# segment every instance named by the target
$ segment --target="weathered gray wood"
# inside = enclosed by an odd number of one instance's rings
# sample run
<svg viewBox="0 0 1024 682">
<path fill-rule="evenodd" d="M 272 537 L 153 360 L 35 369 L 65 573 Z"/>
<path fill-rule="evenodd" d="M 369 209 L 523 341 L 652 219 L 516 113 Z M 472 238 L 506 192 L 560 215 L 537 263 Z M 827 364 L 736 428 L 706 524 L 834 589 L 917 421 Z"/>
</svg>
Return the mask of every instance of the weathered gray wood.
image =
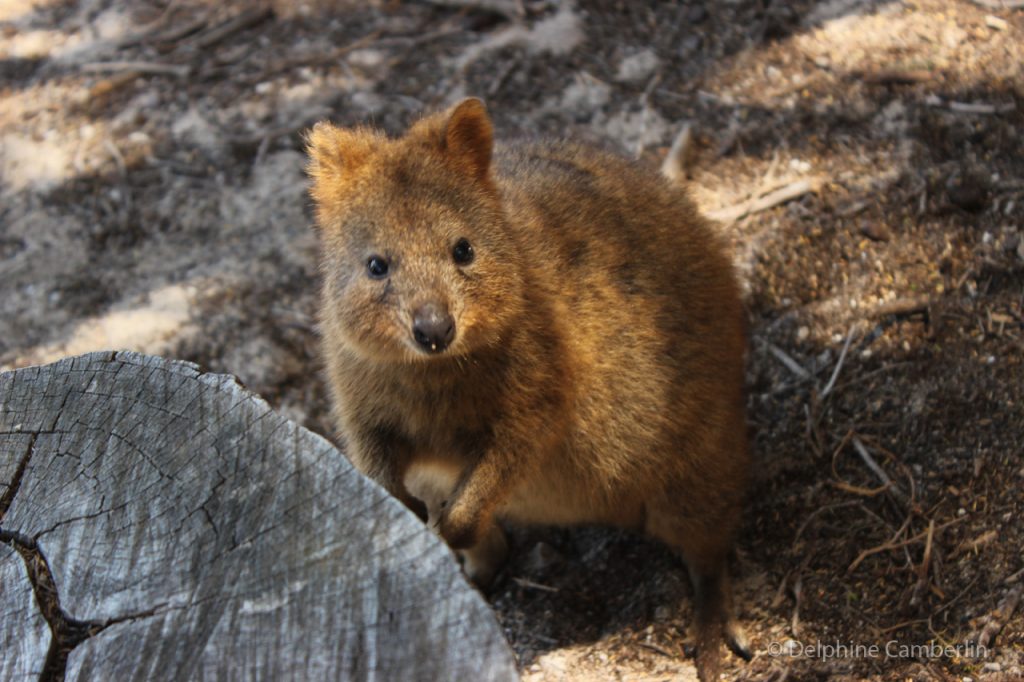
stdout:
<svg viewBox="0 0 1024 682">
<path fill-rule="evenodd" d="M 31 587 L 25 577 L 25 568 L 17 553 L 5 545 L 0 545 L 0 679 L 5 681 L 36 680 L 39 676 L 50 639 L 48 626 L 35 604 Z"/>
<path fill-rule="evenodd" d="M 513 657 L 487 604 L 462 578 L 449 550 L 399 503 L 357 472 L 331 444 L 280 416 L 229 377 L 201 373 L 196 366 L 128 353 L 98 353 L 0 375 L 0 474 L 9 485 L 13 465 L 35 440 L 19 484 L 0 528 L 35 540 L 53 575 L 63 612 L 100 630 L 73 649 L 66 662 L 71 679 L 252 679 L 503 680 L 517 677 Z M 0 642 L 3 646 L 0 678 L 19 680 L 41 669 L 49 637 L 40 631 L 37 609 L 26 609 L 27 576 L 19 556 L 5 547 L 0 555 Z"/>
</svg>

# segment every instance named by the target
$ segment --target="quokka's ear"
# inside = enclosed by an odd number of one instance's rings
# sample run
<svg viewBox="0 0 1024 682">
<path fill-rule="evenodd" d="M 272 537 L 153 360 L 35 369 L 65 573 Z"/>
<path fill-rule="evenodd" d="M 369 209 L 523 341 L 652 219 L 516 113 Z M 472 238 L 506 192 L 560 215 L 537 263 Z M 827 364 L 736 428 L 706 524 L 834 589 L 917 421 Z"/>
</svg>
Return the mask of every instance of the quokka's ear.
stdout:
<svg viewBox="0 0 1024 682">
<path fill-rule="evenodd" d="M 314 181 L 314 192 L 321 184 L 334 184 L 346 180 L 352 173 L 365 164 L 374 152 L 379 141 L 377 133 L 364 129 L 349 129 L 339 128 L 327 122 L 319 122 L 306 134 L 306 143 L 309 160 L 307 172 Z"/>
<path fill-rule="evenodd" d="M 466 98 L 450 109 L 443 127 L 441 141 L 445 153 L 476 178 L 483 179 L 488 175 L 493 149 L 493 127 L 485 106 L 481 100 L 476 98 Z"/>
</svg>

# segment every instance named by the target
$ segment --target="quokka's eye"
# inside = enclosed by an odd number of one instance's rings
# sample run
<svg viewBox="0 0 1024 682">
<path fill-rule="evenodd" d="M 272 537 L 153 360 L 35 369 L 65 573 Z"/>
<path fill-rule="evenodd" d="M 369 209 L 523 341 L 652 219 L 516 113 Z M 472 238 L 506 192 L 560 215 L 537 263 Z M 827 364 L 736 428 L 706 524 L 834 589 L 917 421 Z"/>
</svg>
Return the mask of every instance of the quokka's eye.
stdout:
<svg viewBox="0 0 1024 682">
<path fill-rule="evenodd" d="M 474 257 L 474 251 L 472 246 L 467 239 L 461 238 L 456 243 L 452 251 L 452 256 L 455 263 L 459 265 L 467 265 L 473 261 Z"/>
<path fill-rule="evenodd" d="M 367 261 L 366 266 L 368 275 L 374 279 L 381 279 L 387 276 L 389 269 L 389 265 L 386 259 L 380 256 L 375 256 L 370 257 Z"/>
</svg>

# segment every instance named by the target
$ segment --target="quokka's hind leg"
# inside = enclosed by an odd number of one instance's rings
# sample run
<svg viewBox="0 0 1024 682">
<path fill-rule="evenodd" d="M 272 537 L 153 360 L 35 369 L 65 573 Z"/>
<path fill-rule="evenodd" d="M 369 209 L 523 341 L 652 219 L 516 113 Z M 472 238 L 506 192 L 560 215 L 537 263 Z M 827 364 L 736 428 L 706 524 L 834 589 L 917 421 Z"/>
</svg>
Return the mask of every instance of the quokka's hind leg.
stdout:
<svg viewBox="0 0 1024 682">
<path fill-rule="evenodd" d="M 726 567 L 733 523 L 708 523 L 706 518 L 698 521 L 681 514 L 677 506 L 648 508 L 646 532 L 678 551 L 686 563 L 694 590 L 695 600 L 695 622 L 694 627 L 697 651 L 697 669 L 700 682 L 712 682 L 718 679 L 721 660 L 721 646 L 724 641 L 734 653 L 748 661 L 752 657 L 745 634 L 733 617 L 731 587 Z"/>
<path fill-rule="evenodd" d="M 734 654 L 749 662 L 752 658 L 749 641 L 742 627 L 734 617 L 731 586 L 726 562 L 722 560 L 717 570 L 708 567 L 700 568 L 700 561 L 686 561 L 695 595 L 697 660 L 699 673 L 704 667 L 714 671 L 710 679 L 717 679 L 717 667 L 722 639 Z"/>
</svg>

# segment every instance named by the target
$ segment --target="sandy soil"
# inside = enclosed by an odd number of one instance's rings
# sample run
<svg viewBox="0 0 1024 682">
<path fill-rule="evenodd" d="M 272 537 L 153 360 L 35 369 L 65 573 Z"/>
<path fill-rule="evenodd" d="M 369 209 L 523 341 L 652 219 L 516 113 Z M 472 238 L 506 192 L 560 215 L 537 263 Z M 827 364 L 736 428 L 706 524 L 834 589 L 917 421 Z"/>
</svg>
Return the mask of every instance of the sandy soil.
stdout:
<svg viewBox="0 0 1024 682">
<path fill-rule="evenodd" d="M 12 0 L 0 5 L 0 364 L 10 369 L 99 348 L 128 348 L 195 361 L 212 370 L 234 373 L 283 412 L 318 432 L 330 433 L 315 338 L 316 249 L 303 173 L 301 131 L 323 117 L 344 124 L 369 121 L 396 133 L 419 114 L 473 93 L 487 99 L 500 134 L 577 136 L 658 163 L 683 123 L 694 126 L 692 190 L 704 209 L 722 218 L 746 284 L 752 333 L 748 406 L 758 465 L 735 564 L 739 609 L 758 653 L 749 665 L 729 657 L 727 675 L 735 679 L 1018 680 L 1024 674 L 1024 563 L 1024 232 L 1024 11 L 999 8 L 1000 0 L 655 2 L 520 0 L 425 2 L 204 2 L 200 0 Z M 601 529 L 515 531 L 515 557 L 490 596 L 528 680 L 676 680 L 695 676 L 686 649 L 691 594 L 679 562 L 656 543 Z M 757 200 L 795 187 L 810 189 L 758 211 Z"/>
</svg>

